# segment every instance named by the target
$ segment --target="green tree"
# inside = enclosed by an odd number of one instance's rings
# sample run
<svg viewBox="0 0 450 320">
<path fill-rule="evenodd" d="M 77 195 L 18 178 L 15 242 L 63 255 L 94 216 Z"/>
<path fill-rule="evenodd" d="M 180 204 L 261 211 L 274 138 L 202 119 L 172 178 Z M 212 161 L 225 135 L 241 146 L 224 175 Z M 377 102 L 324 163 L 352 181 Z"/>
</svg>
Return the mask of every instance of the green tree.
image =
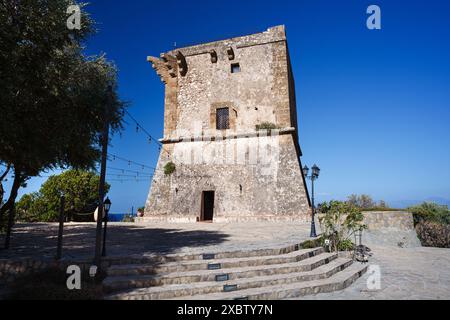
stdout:
<svg viewBox="0 0 450 320">
<path fill-rule="evenodd" d="M 375 203 L 372 198 L 369 195 L 363 194 L 359 196 L 358 204 L 358 208 L 359 207 L 363 209 L 369 209 L 375 207 Z"/>
<path fill-rule="evenodd" d="M 351 194 L 349 197 L 348 195 L 347 202 L 350 204 L 357 207 L 359 206 L 359 197 L 355 194 Z"/>
<path fill-rule="evenodd" d="M 371 196 L 365 194 L 359 195 L 353 194 L 349 196 L 348 197 L 346 202 L 353 206 L 357 207 L 364 210 L 365 209 L 370 209 L 376 207 L 376 204 L 371 197 Z M 384 200 L 383 203 L 385 205 Z"/>
<path fill-rule="evenodd" d="M 98 189 L 100 178 L 95 172 L 79 170 L 68 170 L 59 175 L 51 176 L 41 187 L 39 191 L 40 192 L 24 195 L 17 204 L 18 219 L 26 221 L 43 221 L 47 222 L 58 221 L 61 195 L 65 196 L 65 214 L 70 217 L 79 213 L 93 213 L 98 203 Z M 109 191 L 110 186 L 106 183 L 105 188 L 105 193 Z"/>
<path fill-rule="evenodd" d="M 86 12 L 82 3 L 81 29 L 69 30 L 66 23 L 69 16 L 66 12 L 69 5 L 75 4 L 70 0 L 23 0 L 19 1 L 5 0 L 0 3 L 0 163 L 10 168 L 13 181 L 7 200 L 0 206 L 0 221 L 6 211 L 10 210 L 14 204 L 20 187 L 24 186 L 29 178 L 37 175 L 41 172 L 58 168 L 67 168 L 86 169 L 93 168 L 100 156 L 99 145 L 105 117 L 105 109 L 109 98 L 110 109 L 108 115 L 113 133 L 121 129 L 124 104 L 117 96 L 116 68 L 102 56 L 87 57 L 83 53 L 83 44 L 93 34 L 95 26 L 93 21 Z M 112 88 L 112 97 L 108 97 L 108 88 Z"/>
<path fill-rule="evenodd" d="M 383 200 L 380 200 L 378 203 L 377 207 L 383 209 L 388 209 L 389 207 L 387 203 Z"/>
</svg>

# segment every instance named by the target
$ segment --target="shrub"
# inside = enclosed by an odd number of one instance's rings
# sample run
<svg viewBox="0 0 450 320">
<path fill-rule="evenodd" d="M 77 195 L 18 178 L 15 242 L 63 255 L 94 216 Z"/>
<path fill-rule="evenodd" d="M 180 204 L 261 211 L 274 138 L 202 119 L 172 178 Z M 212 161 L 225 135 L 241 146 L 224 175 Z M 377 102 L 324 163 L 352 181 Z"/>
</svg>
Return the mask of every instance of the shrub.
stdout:
<svg viewBox="0 0 450 320">
<path fill-rule="evenodd" d="M 167 163 L 164 167 L 164 171 L 165 175 L 170 175 L 175 172 L 176 168 L 175 164 L 171 161 Z"/>
<path fill-rule="evenodd" d="M 322 237 L 320 237 L 320 238 L 312 240 L 307 240 L 300 244 L 301 249 L 310 249 L 319 247 L 324 245 L 323 244 Z"/>
<path fill-rule="evenodd" d="M 450 224 L 450 212 L 447 205 L 439 205 L 435 203 L 429 202 L 424 202 L 422 204 L 408 208 L 409 212 L 413 213 L 414 221 L 415 225 L 421 222 L 429 221 L 444 225 Z"/>
<path fill-rule="evenodd" d="M 274 124 L 270 122 L 263 122 L 260 124 L 256 125 L 256 129 L 257 131 L 262 130 L 272 130 L 279 129 L 279 127 Z"/>
<path fill-rule="evenodd" d="M 427 247 L 431 247 L 450 248 L 450 225 L 443 225 L 439 223 L 428 221 L 422 221 L 416 225 L 416 230 L 419 238 L 423 246 Z"/>
<path fill-rule="evenodd" d="M 338 245 L 338 250 L 341 251 L 350 251 L 354 249 L 354 243 L 349 239 L 345 239 L 341 241 L 340 241 Z"/>
<path fill-rule="evenodd" d="M 135 218 L 134 216 L 130 214 L 126 214 L 126 216 L 125 214 L 122 220 L 122 222 L 129 223 L 133 223 L 135 222 Z"/>
<path fill-rule="evenodd" d="M 351 237 L 356 231 L 367 228 L 367 226 L 363 224 L 364 217 L 360 209 L 347 202 L 335 201 L 330 201 L 330 203 L 321 203 L 321 213 L 319 216 L 319 221 L 323 234 L 324 241 L 329 240 L 329 246 L 330 251 L 346 250 L 351 247 L 353 247 L 353 243 L 351 241 Z"/>
</svg>

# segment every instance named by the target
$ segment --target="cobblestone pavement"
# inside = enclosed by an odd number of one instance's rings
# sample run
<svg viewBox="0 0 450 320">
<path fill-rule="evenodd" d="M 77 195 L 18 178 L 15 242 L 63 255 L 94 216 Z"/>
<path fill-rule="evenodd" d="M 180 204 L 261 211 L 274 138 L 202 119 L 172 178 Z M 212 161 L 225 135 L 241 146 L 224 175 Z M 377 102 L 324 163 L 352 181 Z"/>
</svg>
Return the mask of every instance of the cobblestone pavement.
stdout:
<svg viewBox="0 0 450 320">
<path fill-rule="evenodd" d="M 249 249 L 282 246 L 301 242 L 309 238 L 309 224 L 305 223 L 280 222 L 274 223 L 256 222 L 258 223 L 204 223 L 178 224 L 160 223 L 152 224 L 112 223 L 108 224 L 107 239 L 107 250 L 108 256 L 123 256 L 133 254 L 147 255 L 152 254 L 187 253 L 226 250 L 245 250 Z M 48 258 L 54 257 L 56 250 L 58 224 L 35 223 L 37 224 L 21 224 L 14 227 L 10 251 L 0 250 L 0 259 L 31 257 Z M 64 229 L 64 241 L 63 254 L 65 258 L 89 258 L 93 256 L 96 224 L 92 223 L 67 223 Z"/>
<path fill-rule="evenodd" d="M 379 265 L 381 275 L 380 290 L 368 290 L 367 281 L 371 274 L 369 272 L 359 279 L 351 286 L 341 291 L 320 294 L 303 297 L 302 299 L 322 300 L 326 299 L 333 300 L 347 299 L 356 300 L 367 300 L 394 299 L 398 300 L 431 299 L 450 299 L 450 249 L 430 248 L 421 247 L 415 248 L 404 248 L 381 246 L 370 246 L 373 252 L 373 256 L 368 263 L 371 265 Z"/>
</svg>

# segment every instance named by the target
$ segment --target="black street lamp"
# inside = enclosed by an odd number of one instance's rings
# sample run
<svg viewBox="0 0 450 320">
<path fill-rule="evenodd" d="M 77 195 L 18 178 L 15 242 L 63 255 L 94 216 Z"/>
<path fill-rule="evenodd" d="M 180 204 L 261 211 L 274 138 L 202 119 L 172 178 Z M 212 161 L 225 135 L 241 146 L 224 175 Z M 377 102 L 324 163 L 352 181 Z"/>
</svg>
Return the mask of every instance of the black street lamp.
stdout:
<svg viewBox="0 0 450 320">
<path fill-rule="evenodd" d="M 106 255 L 106 236 L 107 230 L 108 214 L 111 206 L 111 202 L 108 197 L 104 202 L 104 211 L 105 209 L 104 224 L 103 241 L 102 256 L 105 257 Z"/>
<path fill-rule="evenodd" d="M 98 193 L 98 215 L 96 229 L 95 252 L 94 259 L 94 263 L 100 271 L 101 268 L 102 244 L 102 239 L 101 235 L 102 231 L 102 219 L 99 217 L 102 217 L 104 210 L 104 204 L 105 185 L 106 175 L 107 157 L 109 137 L 110 113 L 112 108 L 113 100 L 113 90 L 110 84 L 107 89 L 107 101 L 105 106 L 104 123 L 103 132 L 101 136 L 101 146 L 102 150 L 101 154 L 101 158 L 100 177 Z"/>
<path fill-rule="evenodd" d="M 315 214 L 314 193 L 314 182 L 319 176 L 320 172 L 320 168 L 316 165 L 314 164 L 312 168 L 312 172 L 310 176 L 308 176 L 309 170 L 309 168 L 305 165 L 303 169 L 303 173 L 305 177 L 310 179 L 312 184 L 312 213 L 311 230 L 310 237 L 314 237 L 313 238 L 317 237 L 315 225 Z"/>
</svg>

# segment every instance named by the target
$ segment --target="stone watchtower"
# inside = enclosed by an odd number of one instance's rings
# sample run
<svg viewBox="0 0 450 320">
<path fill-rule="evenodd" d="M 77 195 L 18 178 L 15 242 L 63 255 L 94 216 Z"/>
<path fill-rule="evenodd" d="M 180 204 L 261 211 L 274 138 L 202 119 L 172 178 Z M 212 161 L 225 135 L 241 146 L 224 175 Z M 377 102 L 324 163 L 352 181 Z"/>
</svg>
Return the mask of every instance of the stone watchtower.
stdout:
<svg viewBox="0 0 450 320">
<path fill-rule="evenodd" d="M 300 160 L 301 152 L 298 139 L 295 90 L 284 26 L 278 26 L 261 33 L 178 49 L 162 54 L 160 58 L 147 57 L 165 85 L 164 138 L 159 141 L 163 144 L 145 208 L 144 220 L 158 220 L 180 222 L 219 221 L 295 220 L 310 219 L 311 207 Z M 168 170 L 168 164 L 172 165 L 172 170 Z"/>
</svg>

